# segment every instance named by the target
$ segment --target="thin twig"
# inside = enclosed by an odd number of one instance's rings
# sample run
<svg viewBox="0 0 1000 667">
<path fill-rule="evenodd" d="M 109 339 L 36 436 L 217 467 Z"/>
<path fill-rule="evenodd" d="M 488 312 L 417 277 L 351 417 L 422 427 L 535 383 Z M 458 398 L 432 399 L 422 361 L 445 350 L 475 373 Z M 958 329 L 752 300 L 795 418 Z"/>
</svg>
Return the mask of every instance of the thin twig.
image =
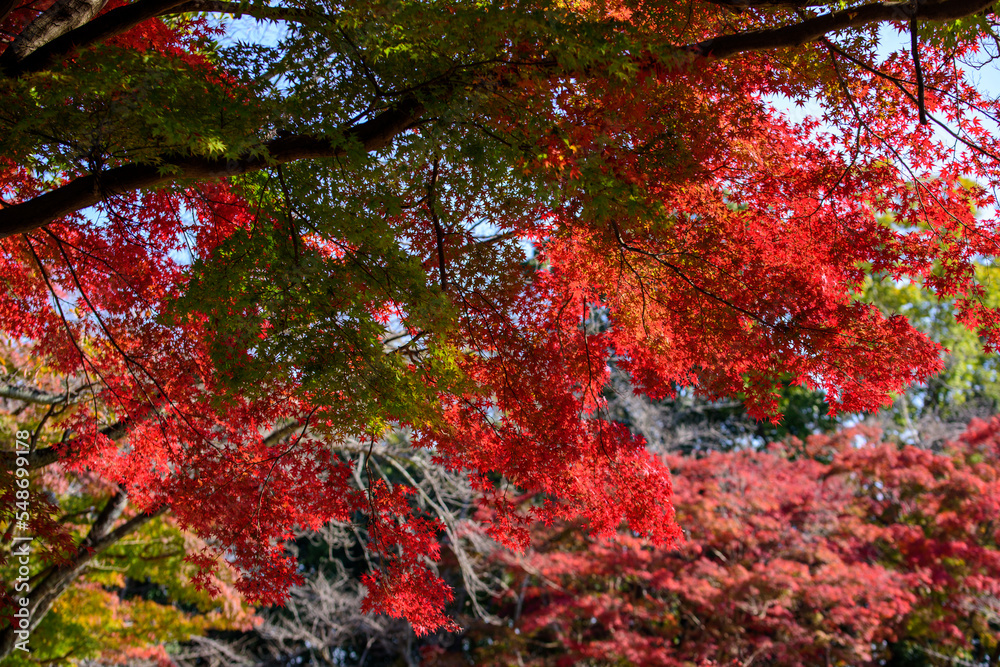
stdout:
<svg viewBox="0 0 1000 667">
<path fill-rule="evenodd" d="M 919 124 L 924 125 L 928 124 L 927 116 L 925 106 L 925 99 L 923 75 L 919 52 L 918 22 L 917 20 L 918 0 L 911 0 L 912 4 L 910 25 L 911 41 L 911 51 L 914 64 L 917 87 L 917 103 L 919 115 Z"/>
</svg>

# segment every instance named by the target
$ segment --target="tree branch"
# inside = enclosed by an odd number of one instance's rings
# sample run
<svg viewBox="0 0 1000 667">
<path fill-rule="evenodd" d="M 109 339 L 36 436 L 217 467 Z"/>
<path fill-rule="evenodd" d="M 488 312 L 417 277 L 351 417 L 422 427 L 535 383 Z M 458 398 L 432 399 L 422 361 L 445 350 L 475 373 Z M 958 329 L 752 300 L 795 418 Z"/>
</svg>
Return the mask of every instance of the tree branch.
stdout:
<svg viewBox="0 0 1000 667">
<path fill-rule="evenodd" d="M 319 18 L 329 19 L 329 16 L 303 9 L 284 7 L 246 5 L 239 2 L 228 2 L 224 0 L 187 0 L 182 4 L 163 11 L 160 15 L 166 15 L 203 12 L 231 14 L 237 18 L 247 16 L 261 20 L 300 22 L 305 22 Z"/>
<path fill-rule="evenodd" d="M 79 178 L 30 200 L 0 210 L 0 238 L 30 232 L 67 215 L 93 205 L 112 195 L 163 185 L 178 179 L 227 177 L 261 169 L 267 166 L 305 159 L 341 156 L 345 151 L 342 145 L 320 136 L 297 135 L 278 138 L 264 145 L 265 150 L 237 159 L 212 158 L 200 156 L 164 156 L 160 164 L 129 164 Z M 690 45 L 687 50 L 719 59 L 745 52 L 797 46 L 820 39 L 828 33 L 877 22 L 906 19 L 913 15 L 920 20 L 948 20 L 970 15 L 988 8 L 994 0 L 947 0 L 919 5 L 915 14 L 908 10 L 912 1 L 874 3 L 830 13 L 783 27 L 721 36 Z M 55 59 L 82 45 L 91 44 L 124 31 L 148 18 L 166 13 L 206 9 L 230 11 L 238 8 L 232 3 L 213 0 L 139 0 L 134 3 L 107 13 L 47 44 L 23 60 L 14 63 L 4 62 L 9 54 L 0 57 L 0 66 L 14 74 L 43 69 Z M 376 150 L 388 144 L 394 136 L 414 125 L 424 111 L 422 105 L 412 98 L 345 132 L 346 138 L 358 141 L 366 151 Z M 263 16 L 271 11 L 265 8 L 260 12 Z"/>
<path fill-rule="evenodd" d="M 271 165 L 301 160 L 343 156 L 346 152 L 345 145 L 352 141 L 359 143 L 366 152 L 377 150 L 389 144 L 394 137 L 413 126 L 424 112 L 423 105 L 411 97 L 368 121 L 352 127 L 344 133 L 346 141 L 336 142 L 326 137 L 310 135 L 296 135 L 278 138 L 264 145 L 265 150 L 237 159 L 210 158 L 199 156 L 164 156 L 162 165 L 144 164 L 129 164 L 75 179 L 51 191 L 19 204 L 0 209 L 0 239 L 38 229 L 62 217 L 96 204 L 112 195 L 163 185 L 179 179 L 201 179 L 222 178 L 259 170 Z"/>
<path fill-rule="evenodd" d="M 917 14 L 918 4 L 918 0 L 911 0 L 912 7 L 911 12 L 910 30 L 911 38 L 911 51 L 916 79 L 917 85 L 917 103 L 919 115 L 919 124 L 924 125 L 928 124 L 925 104 L 925 95 L 923 75 L 919 52 L 918 25 Z"/>
<path fill-rule="evenodd" d="M 805 20 L 788 26 L 719 36 L 688 46 L 689 50 L 699 55 L 722 59 L 742 53 L 800 46 L 820 39 L 829 33 L 851 28 L 859 28 L 873 23 L 910 20 L 911 16 L 918 20 L 946 21 L 966 17 L 983 11 L 994 4 L 994 0 L 948 0 L 930 3 L 921 2 L 913 14 L 911 0 L 900 2 L 878 2 L 845 9 Z"/>
<path fill-rule="evenodd" d="M 427 205 L 429 213 L 434 225 L 435 231 L 441 285 L 441 289 L 446 291 L 448 287 L 445 252 L 444 245 L 444 233 L 438 216 L 435 207 L 435 199 L 436 195 L 435 190 L 439 173 L 440 158 L 434 159 L 431 179 L 427 189 Z"/>
<path fill-rule="evenodd" d="M 270 432 L 263 436 L 263 443 L 269 447 L 276 445 L 284 438 L 297 430 L 300 425 L 298 420 L 292 420 L 280 426 L 277 426 Z"/>
<path fill-rule="evenodd" d="M 88 564 L 97 556 L 116 542 L 167 510 L 165 505 L 153 512 L 138 514 L 112 530 L 113 526 L 125 509 L 129 497 L 124 490 L 118 490 L 109 499 L 86 537 L 79 546 L 75 554 L 67 561 L 53 568 L 26 595 L 30 601 L 28 608 L 30 613 L 30 631 L 38 625 L 58 598 L 81 575 Z M 0 661 L 9 655 L 13 649 L 15 639 L 14 628 L 10 626 L 0 631 Z"/>
<path fill-rule="evenodd" d="M 45 70 L 66 57 L 75 50 L 99 43 L 109 38 L 123 33 L 143 22 L 167 12 L 172 8 L 185 2 L 185 0 L 138 0 L 136 2 L 108 12 L 62 35 L 26 54 L 20 54 L 9 48 L 0 58 L 0 67 L 9 77 L 19 77 L 31 73 Z"/>
<path fill-rule="evenodd" d="M 91 548 L 108 534 L 126 507 L 128 500 L 128 494 L 119 488 L 109 499 L 92 525 L 88 535 L 81 544 L 81 548 Z"/>
<path fill-rule="evenodd" d="M 0 57 L 0 69 L 9 76 L 18 77 L 47 69 L 78 49 L 100 43 L 111 37 L 121 34 L 150 19 L 161 16 L 200 12 L 229 13 L 235 16 L 247 15 L 263 20 L 303 22 L 328 17 L 308 10 L 284 7 L 252 6 L 221 0 L 141 0 L 113 10 L 95 19 L 89 20 L 104 3 L 95 1 L 82 8 L 75 7 L 84 0 L 64 0 L 63 4 L 69 3 L 74 14 L 47 21 L 37 29 L 29 31 L 38 21 L 30 25 Z M 13 0 L 0 0 L 0 14 L 9 3 L 13 8 Z"/>
<path fill-rule="evenodd" d="M 3 383 L 0 386 L 0 398 L 16 400 L 41 405 L 58 405 L 69 402 L 72 398 L 72 394 L 64 393 L 56 394 L 28 386 L 26 387 Z"/>
<path fill-rule="evenodd" d="M 30 470 L 38 469 L 52 464 L 59 460 L 61 453 L 64 455 L 70 453 L 72 449 L 73 441 L 71 440 L 60 446 L 51 446 L 34 450 L 26 454 L 12 451 L 0 451 L 0 465 L 8 469 L 14 469 L 17 458 L 21 457 L 27 459 L 27 465 L 23 466 Z M 127 420 L 123 420 L 102 428 L 99 432 L 112 440 L 118 440 L 124 437 L 127 433 L 131 422 Z"/>
<path fill-rule="evenodd" d="M 777 7 L 790 8 L 800 8 L 821 6 L 825 6 L 830 3 L 826 0 L 704 0 L 704 1 L 736 10 L 740 10 L 750 8 L 773 8 Z"/>
<path fill-rule="evenodd" d="M 39 48 L 91 20 L 104 6 L 106 0 L 58 0 L 23 28 L 4 53 L 4 59 L 21 60 Z"/>
</svg>

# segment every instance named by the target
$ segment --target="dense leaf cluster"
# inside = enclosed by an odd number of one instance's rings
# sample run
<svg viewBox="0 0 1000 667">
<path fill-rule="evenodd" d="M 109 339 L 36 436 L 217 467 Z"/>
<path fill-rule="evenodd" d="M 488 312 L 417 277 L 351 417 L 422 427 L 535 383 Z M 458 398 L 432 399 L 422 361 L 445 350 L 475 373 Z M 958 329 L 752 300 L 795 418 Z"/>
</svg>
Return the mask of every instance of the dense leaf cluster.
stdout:
<svg viewBox="0 0 1000 667">
<path fill-rule="evenodd" d="M 3 394 L 12 432 L 28 430 L 33 534 L 44 538 L 31 586 L 32 625 L 39 624 L 78 577 L 125 537 L 162 521 L 197 538 L 182 560 L 198 585 L 212 591 L 228 581 L 250 602 L 280 603 L 301 577 L 286 545 L 298 532 L 334 523 L 364 529 L 370 560 L 368 608 L 403 617 L 422 633 L 451 625 L 442 609 L 454 594 L 435 570 L 439 533 L 459 525 L 419 493 L 414 479 L 378 474 L 374 450 L 390 431 L 407 433 L 411 454 L 464 479 L 482 502 L 478 526 L 508 548 L 526 548 L 532 523 L 583 519 L 594 536 L 613 536 L 622 525 L 663 547 L 680 539 L 668 466 L 607 411 L 612 368 L 654 401 L 683 395 L 741 401 L 752 418 L 779 421 L 781 390 L 822 391 L 832 413 L 874 410 L 942 368 L 941 349 L 884 300 L 881 310 L 865 292 L 877 281 L 918 286 L 996 350 L 1000 318 L 982 282 L 998 240 L 995 188 L 1000 186 L 1000 141 L 990 130 L 999 105 L 976 89 L 962 69 L 995 43 L 988 0 L 835 5 L 664 1 L 483 3 L 476 0 L 264 3 L 209 0 L 0 2 L 0 91 L 0 335 L 12 358 Z M 15 531 L 14 446 L 3 446 L 0 519 L 8 537 Z M 48 473 L 86 489 L 100 507 L 89 524 L 73 524 L 75 492 L 48 492 Z M 253 41 L 239 41 L 234 14 L 278 25 Z M 816 113 L 799 122 L 772 106 L 775 99 L 811 101 Z M 895 27 L 912 31 L 911 48 L 893 51 L 883 34 Z M 0 629 L 0 656 L 12 651 L 13 627 Z"/>
</svg>

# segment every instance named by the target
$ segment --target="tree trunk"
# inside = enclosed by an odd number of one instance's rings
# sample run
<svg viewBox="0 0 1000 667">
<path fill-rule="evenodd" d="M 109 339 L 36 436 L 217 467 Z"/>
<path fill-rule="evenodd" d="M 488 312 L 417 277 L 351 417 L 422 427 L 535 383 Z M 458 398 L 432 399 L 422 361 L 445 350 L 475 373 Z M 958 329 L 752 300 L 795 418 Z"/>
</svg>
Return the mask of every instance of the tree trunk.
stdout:
<svg viewBox="0 0 1000 667">
<path fill-rule="evenodd" d="M 165 506 L 152 513 L 138 515 L 126 521 L 116 529 L 112 529 L 128 504 L 128 496 L 124 490 L 119 490 L 110 497 L 85 538 L 78 547 L 75 555 L 66 562 L 53 568 L 27 593 L 11 593 L 11 597 L 24 597 L 28 599 L 29 622 L 27 630 L 32 631 L 50 610 L 55 602 L 85 570 L 90 561 L 116 542 L 166 510 Z M 14 651 L 18 638 L 15 627 L 11 626 L 0 630 L 0 662 Z"/>
</svg>

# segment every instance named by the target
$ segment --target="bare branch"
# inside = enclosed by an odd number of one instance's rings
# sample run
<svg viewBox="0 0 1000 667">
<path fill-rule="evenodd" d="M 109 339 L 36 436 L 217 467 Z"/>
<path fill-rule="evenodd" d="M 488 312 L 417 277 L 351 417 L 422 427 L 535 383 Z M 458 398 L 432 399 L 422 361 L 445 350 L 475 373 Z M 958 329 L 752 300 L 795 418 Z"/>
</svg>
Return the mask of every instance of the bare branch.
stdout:
<svg viewBox="0 0 1000 667">
<path fill-rule="evenodd" d="M 441 290 L 448 290 L 448 285 L 446 267 L 446 261 L 444 245 L 444 233 L 438 216 L 435 207 L 435 190 L 439 174 L 440 159 L 435 159 L 433 165 L 432 173 L 430 182 L 427 187 L 427 195 L 426 200 L 429 213 L 434 225 L 435 230 L 439 267 L 441 286 Z"/>
<path fill-rule="evenodd" d="M 20 386 L 4 383 L 0 383 L 0 398 L 15 400 L 41 405 L 58 405 L 70 402 L 73 397 L 71 394 L 65 393 L 56 394 L 28 386 Z"/>
<path fill-rule="evenodd" d="M 62 35 L 88 22 L 104 7 L 106 0 L 57 0 L 22 30 L 10 45 L 4 55 L 5 59 L 20 60 Z"/>
<path fill-rule="evenodd" d="M 278 425 L 270 432 L 263 436 L 263 443 L 269 447 L 275 445 L 294 432 L 301 426 L 299 420 L 291 420 L 279 426 Z"/>
</svg>

